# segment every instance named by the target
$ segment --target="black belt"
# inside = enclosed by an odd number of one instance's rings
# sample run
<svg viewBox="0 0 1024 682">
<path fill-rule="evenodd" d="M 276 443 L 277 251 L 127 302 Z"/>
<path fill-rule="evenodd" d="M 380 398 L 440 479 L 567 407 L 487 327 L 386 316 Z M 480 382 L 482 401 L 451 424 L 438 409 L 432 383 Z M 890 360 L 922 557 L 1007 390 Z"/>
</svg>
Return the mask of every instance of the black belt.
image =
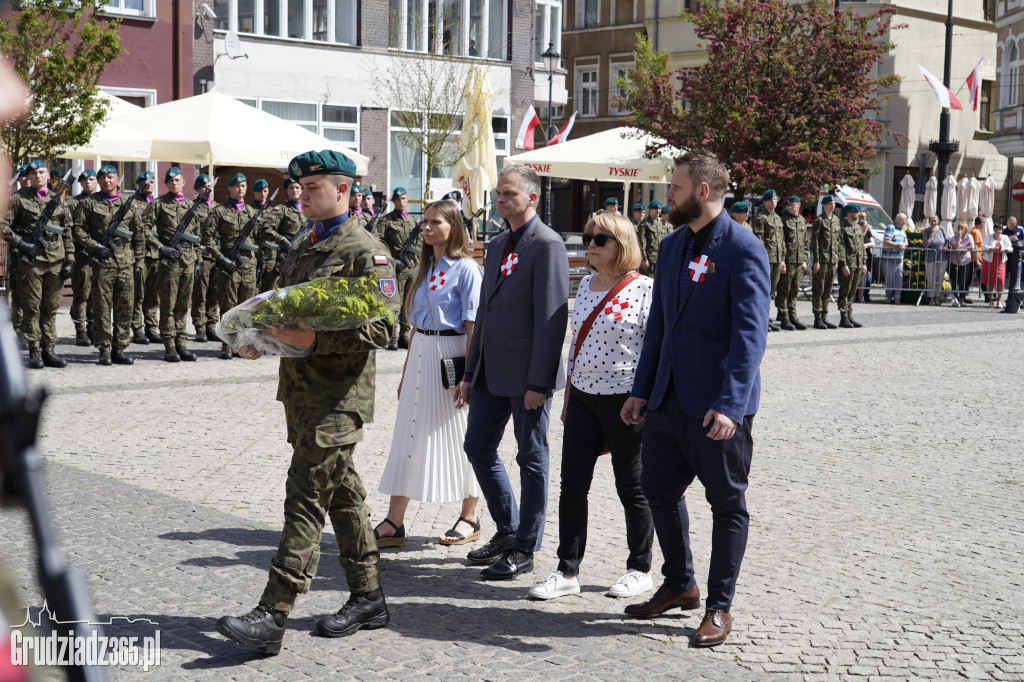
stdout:
<svg viewBox="0 0 1024 682">
<path fill-rule="evenodd" d="M 463 333 L 452 329 L 434 330 L 428 330 L 419 328 L 415 328 L 415 332 L 426 335 L 449 336 L 458 336 L 463 335 Z"/>
</svg>

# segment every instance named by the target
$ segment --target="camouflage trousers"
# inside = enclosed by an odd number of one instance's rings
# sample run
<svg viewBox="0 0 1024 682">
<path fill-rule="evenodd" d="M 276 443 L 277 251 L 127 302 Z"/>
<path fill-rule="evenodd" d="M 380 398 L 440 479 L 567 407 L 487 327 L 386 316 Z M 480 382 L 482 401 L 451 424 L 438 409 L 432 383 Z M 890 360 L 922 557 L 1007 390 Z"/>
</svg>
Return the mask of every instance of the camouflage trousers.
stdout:
<svg viewBox="0 0 1024 682">
<path fill-rule="evenodd" d="M 852 303 L 855 292 L 860 280 L 861 274 L 860 268 L 851 269 L 851 276 L 845 276 L 840 272 L 838 279 L 839 287 L 837 306 L 841 315 L 848 316 L 852 314 Z"/>
<path fill-rule="evenodd" d="M 277 264 L 277 251 L 272 251 L 268 249 L 264 249 L 262 256 L 264 265 L 262 277 L 258 283 L 258 292 L 260 293 L 274 289 L 278 277 Z"/>
<path fill-rule="evenodd" d="M 373 533 L 369 509 L 365 504 L 366 492 L 353 465 L 354 445 L 362 439 L 362 422 L 356 413 L 335 411 L 324 407 L 302 407 L 285 405 L 288 439 L 293 448 L 293 455 L 287 475 L 284 509 L 285 520 L 277 552 L 272 560 L 267 585 L 260 600 L 261 604 L 287 612 L 292 610 L 297 595 L 308 591 L 318 565 L 322 532 L 326 517 L 330 518 L 339 547 L 339 560 L 351 592 L 369 592 L 381 587 L 378 570 L 379 552 Z"/>
<path fill-rule="evenodd" d="M 796 305 L 801 277 L 800 264 L 791 265 L 787 264 L 787 274 L 780 274 L 777 282 L 775 303 L 778 311 L 779 319 L 786 319 L 797 316 Z"/>
<path fill-rule="evenodd" d="M 135 285 L 133 266 L 123 267 L 106 266 L 93 268 L 92 290 L 90 296 L 90 304 L 94 344 L 99 350 L 120 349 L 126 348 L 130 341 Z M 113 318 L 113 336 L 111 329 L 111 318 Z"/>
<path fill-rule="evenodd" d="M 74 323 L 76 331 L 86 331 L 88 320 L 88 304 L 91 291 L 93 266 L 86 255 L 80 253 L 76 255 L 76 260 L 71 282 L 72 282 L 73 299 L 71 309 L 71 317 Z"/>
<path fill-rule="evenodd" d="M 771 287 L 770 292 L 770 298 L 775 299 L 777 294 L 777 287 L 780 277 L 780 268 L 778 263 L 770 263 L 770 283 Z"/>
<path fill-rule="evenodd" d="M 162 268 L 158 267 L 159 259 L 147 257 L 134 263 L 142 269 L 142 279 L 135 288 L 131 328 L 137 331 L 158 331 L 158 302 L 159 280 Z"/>
<path fill-rule="evenodd" d="M 217 284 L 219 291 L 220 314 L 224 314 L 239 303 L 256 295 L 256 267 L 254 261 L 250 261 L 252 265 L 239 267 L 233 274 L 229 275 L 222 270 L 218 270 L 217 277 Z"/>
<path fill-rule="evenodd" d="M 13 328 L 20 333 L 22 318 L 22 313 L 20 300 L 20 296 L 17 285 L 18 255 L 15 250 L 5 245 L 6 251 L 6 257 L 4 261 L 7 265 L 6 278 L 7 289 L 10 294 L 10 315 Z"/>
<path fill-rule="evenodd" d="M 406 268 L 402 273 L 398 274 L 397 279 L 398 292 L 401 300 L 401 309 L 394 329 L 395 333 L 399 333 L 403 337 L 408 337 L 411 331 L 411 325 L 408 318 L 407 311 L 408 300 L 412 293 L 412 284 L 414 277 L 416 268 Z"/>
<path fill-rule="evenodd" d="M 214 326 L 219 320 L 219 313 L 218 296 L 216 284 L 217 277 L 213 275 L 215 268 L 214 260 L 203 259 L 200 273 L 193 283 L 191 313 L 193 324 L 197 332 L 207 326 Z"/>
<path fill-rule="evenodd" d="M 158 285 L 159 289 L 160 333 L 166 348 L 187 345 L 186 329 L 190 298 L 192 294 L 195 268 L 195 262 L 186 264 L 179 257 L 169 269 L 162 265 L 157 265 L 160 272 Z"/>
<path fill-rule="evenodd" d="M 827 315 L 830 301 L 832 286 L 835 277 L 836 269 L 836 264 L 820 264 L 819 271 L 813 275 L 812 288 L 812 300 L 813 310 L 815 314 Z"/>
<path fill-rule="evenodd" d="M 30 265 L 20 261 L 17 268 L 17 288 L 21 313 L 21 332 L 26 344 L 30 348 L 55 345 L 58 341 L 56 329 L 56 315 L 63 289 L 63 281 L 60 277 L 61 263 L 37 263 Z"/>
</svg>

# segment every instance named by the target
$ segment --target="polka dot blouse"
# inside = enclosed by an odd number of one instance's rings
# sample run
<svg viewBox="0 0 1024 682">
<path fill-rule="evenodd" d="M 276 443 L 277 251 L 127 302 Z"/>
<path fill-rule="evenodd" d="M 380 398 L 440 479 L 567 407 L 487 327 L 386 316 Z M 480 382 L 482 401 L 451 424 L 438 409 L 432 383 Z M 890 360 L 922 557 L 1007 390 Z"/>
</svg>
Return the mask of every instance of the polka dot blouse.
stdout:
<svg viewBox="0 0 1024 682">
<path fill-rule="evenodd" d="M 641 276 L 622 289 L 598 314 L 585 339 L 573 367 L 572 358 L 579 331 L 596 306 L 606 297 L 608 291 L 592 291 L 589 286 L 594 275 L 589 275 L 581 281 L 576 297 L 571 326 L 573 338 L 569 353 L 570 382 L 574 387 L 589 394 L 606 395 L 628 393 L 631 389 L 644 338 L 645 326 L 650 311 L 653 281 L 650 277 Z"/>
</svg>

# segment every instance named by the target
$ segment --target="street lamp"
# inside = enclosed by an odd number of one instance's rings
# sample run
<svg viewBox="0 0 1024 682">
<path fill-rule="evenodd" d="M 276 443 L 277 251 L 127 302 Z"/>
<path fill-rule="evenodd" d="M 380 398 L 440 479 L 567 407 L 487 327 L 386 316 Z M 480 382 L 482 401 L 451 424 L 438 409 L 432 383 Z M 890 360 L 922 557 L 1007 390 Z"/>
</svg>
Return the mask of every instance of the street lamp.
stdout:
<svg viewBox="0 0 1024 682">
<path fill-rule="evenodd" d="M 557 134 L 557 130 L 552 123 L 553 93 L 553 74 L 555 69 L 559 64 L 561 56 L 555 47 L 553 41 L 551 41 L 548 48 L 543 52 L 541 56 L 549 74 L 549 93 L 547 113 L 547 138 L 549 142 Z M 551 213 L 552 209 L 551 198 L 551 176 L 546 178 L 545 203 L 545 224 L 551 226 Z"/>
</svg>

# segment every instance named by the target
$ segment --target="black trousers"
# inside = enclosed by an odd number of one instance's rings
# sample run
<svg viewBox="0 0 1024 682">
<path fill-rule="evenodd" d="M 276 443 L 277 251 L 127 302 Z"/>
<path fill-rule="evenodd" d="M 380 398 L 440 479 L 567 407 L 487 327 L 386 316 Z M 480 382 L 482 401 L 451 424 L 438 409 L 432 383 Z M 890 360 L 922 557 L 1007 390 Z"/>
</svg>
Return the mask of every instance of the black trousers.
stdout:
<svg viewBox="0 0 1024 682">
<path fill-rule="evenodd" d="M 665 585 L 676 591 L 687 591 L 696 585 L 689 535 L 689 520 L 684 492 L 696 477 L 704 485 L 706 498 L 711 507 L 713 522 L 706 608 L 729 611 L 746 546 L 749 518 L 745 502 L 745 493 L 752 454 L 751 429 L 754 415 L 746 415 L 731 439 L 715 441 L 707 437 L 709 427 L 703 426 L 703 416 L 685 414 L 679 404 L 674 385 L 670 384 L 663 403 L 657 409 L 648 412 L 644 435 L 642 466 L 642 488 L 649 502 L 658 538 L 665 560 L 663 571 Z"/>
<path fill-rule="evenodd" d="M 588 496 L 597 460 L 606 444 L 609 448 L 617 494 L 625 512 L 626 539 L 629 552 L 626 567 L 647 573 L 651 570 L 653 537 L 653 524 L 650 510 L 640 486 L 641 463 L 642 425 L 625 425 L 619 415 L 628 394 L 602 395 L 589 394 L 569 385 L 567 412 L 564 431 L 561 468 L 561 486 L 559 502 L 559 524 L 558 569 L 567 575 L 578 575 L 587 542 Z"/>
</svg>

